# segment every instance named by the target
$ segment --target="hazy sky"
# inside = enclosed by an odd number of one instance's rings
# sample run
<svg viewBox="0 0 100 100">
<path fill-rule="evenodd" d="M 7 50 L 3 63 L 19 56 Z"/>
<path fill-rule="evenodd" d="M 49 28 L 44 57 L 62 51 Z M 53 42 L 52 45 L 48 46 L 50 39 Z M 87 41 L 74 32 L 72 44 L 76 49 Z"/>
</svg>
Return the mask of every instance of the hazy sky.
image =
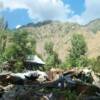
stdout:
<svg viewBox="0 0 100 100">
<path fill-rule="evenodd" d="M 17 26 L 18 25 L 22 25 L 26 24 L 30 22 L 35 22 L 47 20 L 56 20 L 65 21 L 76 22 L 80 24 L 85 24 L 92 20 L 97 19 L 95 18 L 100 18 L 100 0 L 0 0 L 0 15 L 3 15 L 8 22 L 10 28 L 13 28 Z"/>
</svg>

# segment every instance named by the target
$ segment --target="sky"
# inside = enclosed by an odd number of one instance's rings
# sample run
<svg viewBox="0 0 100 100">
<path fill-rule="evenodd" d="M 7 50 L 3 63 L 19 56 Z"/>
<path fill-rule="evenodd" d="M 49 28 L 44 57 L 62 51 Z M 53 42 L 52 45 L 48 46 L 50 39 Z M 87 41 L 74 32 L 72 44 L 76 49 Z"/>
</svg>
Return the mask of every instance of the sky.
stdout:
<svg viewBox="0 0 100 100">
<path fill-rule="evenodd" d="M 4 16 L 5 20 L 8 22 L 9 28 L 15 28 L 17 26 L 24 25 L 32 22 L 36 23 L 40 21 L 51 20 L 55 20 L 73 22 L 78 23 L 82 25 L 86 24 L 95 19 L 100 18 L 100 0 L 0 0 L 0 15 L 3 16 Z"/>
</svg>

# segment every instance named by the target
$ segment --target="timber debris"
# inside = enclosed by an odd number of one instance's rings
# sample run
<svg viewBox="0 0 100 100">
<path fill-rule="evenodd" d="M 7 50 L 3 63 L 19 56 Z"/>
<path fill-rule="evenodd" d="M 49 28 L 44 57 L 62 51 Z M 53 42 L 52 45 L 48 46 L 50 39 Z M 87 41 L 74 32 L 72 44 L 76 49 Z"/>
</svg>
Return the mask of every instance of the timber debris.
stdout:
<svg viewBox="0 0 100 100">
<path fill-rule="evenodd" d="M 63 98 L 65 97 L 63 96 L 56 99 L 53 98 L 55 98 L 55 94 L 52 90 L 55 89 L 59 90 L 60 91 L 70 90 L 71 91 L 75 91 L 77 96 L 77 100 L 100 100 L 100 75 L 97 73 L 96 73 L 90 69 L 86 68 L 76 69 L 78 68 L 75 68 L 65 71 L 58 69 L 51 69 L 48 73 L 37 70 L 38 71 L 29 71 L 22 73 L 4 73 L 0 74 L 0 100 L 16 100 L 16 99 L 19 94 L 19 98 L 17 99 L 21 100 L 25 96 L 27 97 L 23 100 L 31 100 L 31 98 L 34 98 L 34 100 L 67 100 Z M 49 92 L 45 91 L 47 90 L 50 90 Z"/>
</svg>

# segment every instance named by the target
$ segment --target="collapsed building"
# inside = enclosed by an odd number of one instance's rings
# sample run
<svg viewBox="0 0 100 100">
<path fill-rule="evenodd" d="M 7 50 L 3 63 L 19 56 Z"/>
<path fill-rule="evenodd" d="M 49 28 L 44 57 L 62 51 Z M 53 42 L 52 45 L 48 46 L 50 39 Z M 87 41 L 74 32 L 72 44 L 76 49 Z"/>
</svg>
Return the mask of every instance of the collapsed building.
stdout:
<svg viewBox="0 0 100 100">
<path fill-rule="evenodd" d="M 69 70 L 64 71 L 59 69 L 54 69 L 54 68 L 49 71 L 50 72 L 35 71 L 29 71 L 22 73 L 6 73 L 0 74 L 0 100 L 16 100 L 16 98 L 19 100 L 23 99 L 24 100 L 61 100 L 66 100 L 64 94 L 60 94 L 56 92 L 53 91 L 54 89 L 60 91 L 60 92 L 65 91 L 66 91 L 70 90 L 71 92 L 75 91 L 77 96 L 77 99 L 75 100 L 100 100 L 100 75 L 97 73 L 95 73 L 90 69 L 85 68 L 81 69 L 74 68 Z"/>
</svg>

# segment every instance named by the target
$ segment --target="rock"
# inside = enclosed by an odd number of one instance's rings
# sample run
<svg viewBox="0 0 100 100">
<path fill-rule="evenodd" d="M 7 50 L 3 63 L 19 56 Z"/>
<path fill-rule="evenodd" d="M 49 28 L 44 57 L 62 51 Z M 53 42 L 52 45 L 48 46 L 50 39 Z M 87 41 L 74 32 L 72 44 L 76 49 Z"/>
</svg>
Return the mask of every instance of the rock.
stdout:
<svg viewBox="0 0 100 100">
<path fill-rule="evenodd" d="M 100 88 L 100 77 L 95 74 L 96 73 L 92 72 L 93 82 L 94 85 Z"/>
</svg>

